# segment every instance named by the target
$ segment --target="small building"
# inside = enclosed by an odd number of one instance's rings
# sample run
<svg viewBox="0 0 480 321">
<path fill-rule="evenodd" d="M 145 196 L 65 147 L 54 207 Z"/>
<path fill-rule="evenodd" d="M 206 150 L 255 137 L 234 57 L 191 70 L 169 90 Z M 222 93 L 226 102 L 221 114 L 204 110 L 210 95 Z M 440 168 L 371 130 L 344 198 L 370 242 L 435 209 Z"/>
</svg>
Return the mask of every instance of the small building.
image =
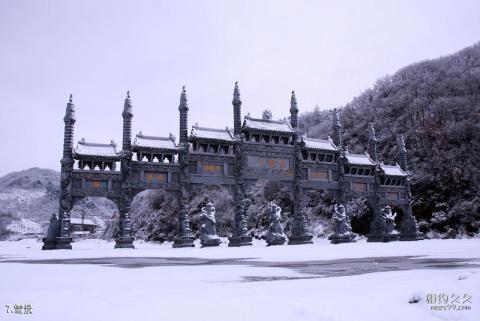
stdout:
<svg viewBox="0 0 480 321">
<path fill-rule="evenodd" d="M 95 235 L 97 225 L 91 220 L 90 219 L 80 218 L 71 218 L 70 221 L 70 233 L 79 237 L 87 237 L 85 238 L 91 237 Z"/>
</svg>

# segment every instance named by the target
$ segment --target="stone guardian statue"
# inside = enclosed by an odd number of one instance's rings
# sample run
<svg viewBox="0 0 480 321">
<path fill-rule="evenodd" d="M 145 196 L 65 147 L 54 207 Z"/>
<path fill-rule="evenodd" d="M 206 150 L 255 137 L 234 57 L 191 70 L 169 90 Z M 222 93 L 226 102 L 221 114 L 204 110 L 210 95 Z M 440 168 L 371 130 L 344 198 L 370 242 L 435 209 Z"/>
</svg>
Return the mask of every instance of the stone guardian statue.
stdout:
<svg viewBox="0 0 480 321">
<path fill-rule="evenodd" d="M 334 244 L 351 242 L 355 242 L 355 235 L 352 231 L 350 220 L 349 216 L 347 215 L 346 210 L 343 204 L 338 204 L 340 205 L 334 204 L 334 212 L 332 216 L 333 224 L 333 233 L 329 236 L 329 240 Z"/>
<path fill-rule="evenodd" d="M 59 237 L 60 227 L 60 223 L 55 213 L 53 213 L 50 219 L 50 223 L 48 228 L 47 235 L 43 240 L 44 244 L 42 247 L 42 250 L 46 250 L 55 249 L 56 247 L 56 239 L 58 235 Z"/>
<path fill-rule="evenodd" d="M 397 240 L 399 237 L 398 233 L 395 229 L 395 219 L 397 214 L 392 213 L 392 208 L 388 205 L 382 209 L 382 214 L 385 221 L 385 241 L 390 241 Z"/>
<path fill-rule="evenodd" d="M 216 225 L 215 212 L 216 212 L 215 208 L 211 202 L 208 202 L 205 207 L 202 207 L 201 212 L 201 218 L 202 222 L 201 229 L 201 234 L 200 238 L 202 246 L 203 247 L 213 246 L 217 246 L 222 242 L 216 233 Z"/>
<path fill-rule="evenodd" d="M 270 220 L 269 229 L 266 235 L 266 239 L 268 246 L 275 245 L 282 245 L 286 242 L 287 238 L 284 233 L 283 228 L 280 221 L 281 219 L 281 208 L 271 201 L 269 209 L 269 218 Z"/>
</svg>

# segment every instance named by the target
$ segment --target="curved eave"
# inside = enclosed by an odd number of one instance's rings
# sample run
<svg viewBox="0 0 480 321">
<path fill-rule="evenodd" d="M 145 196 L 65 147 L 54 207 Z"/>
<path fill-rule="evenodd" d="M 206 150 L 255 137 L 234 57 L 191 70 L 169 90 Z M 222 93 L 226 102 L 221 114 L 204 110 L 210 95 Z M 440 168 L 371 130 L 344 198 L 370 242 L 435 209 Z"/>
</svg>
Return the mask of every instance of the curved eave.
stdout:
<svg viewBox="0 0 480 321">
<path fill-rule="evenodd" d="M 384 177 L 393 178 L 405 178 L 408 176 L 406 175 L 395 175 L 383 174 Z"/>
<path fill-rule="evenodd" d="M 190 142 L 207 142 L 207 143 L 211 142 L 219 144 L 234 144 L 234 140 L 225 140 L 221 139 L 207 138 L 194 136 L 190 136 L 189 141 Z"/>
<path fill-rule="evenodd" d="M 259 133 L 266 133 L 272 135 L 285 135 L 292 136 L 296 133 L 288 131 L 279 131 L 263 129 L 252 128 L 248 127 L 244 127 L 243 129 L 242 127 L 242 132 Z"/>
<path fill-rule="evenodd" d="M 386 177 L 402 178 L 405 178 L 409 176 L 406 174 L 399 174 L 401 173 L 395 174 L 388 174 L 383 171 L 382 170 L 382 175 Z"/>
<path fill-rule="evenodd" d="M 318 151 L 334 153 L 338 153 L 339 151 L 339 149 L 328 149 L 316 148 L 312 147 L 302 146 L 302 150 L 314 151 Z"/>
<path fill-rule="evenodd" d="M 120 155 L 114 156 L 98 155 L 84 154 L 74 153 L 73 156 L 74 159 L 79 160 L 91 160 L 108 161 L 112 161 L 114 162 L 122 160 Z"/>
<path fill-rule="evenodd" d="M 136 151 L 134 152 L 141 151 L 155 152 L 162 153 L 178 153 L 180 149 L 181 148 L 165 148 L 151 147 L 134 145 L 132 147 L 132 151 Z"/>
</svg>

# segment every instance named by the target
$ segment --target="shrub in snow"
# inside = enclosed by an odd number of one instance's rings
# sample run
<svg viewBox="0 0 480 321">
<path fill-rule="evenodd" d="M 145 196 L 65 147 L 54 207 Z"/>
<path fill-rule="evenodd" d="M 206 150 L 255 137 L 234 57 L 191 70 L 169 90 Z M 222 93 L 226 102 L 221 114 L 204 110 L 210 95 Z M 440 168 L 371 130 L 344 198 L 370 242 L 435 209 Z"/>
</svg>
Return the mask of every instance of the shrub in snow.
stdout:
<svg viewBox="0 0 480 321">
<path fill-rule="evenodd" d="M 451 209 L 448 213 L 448 217 L 449 225 L 453 227 L 457 227 L 456 231 L 460 234 L 466 234 L 470 236 L 479 231 L 480 221 L 480 198 L 476 198 L 472 201 L 466 200 L 456 203 Z"/>
<path fill-rule="evenodd" d="M 433 213 L 432 214 L 431 222 L 431 226 L 435 229 L 440 232 L 445 232 L 447 229 L 447 214 L 445 211 L 441 210 Z"/>
<path fill-rule="evenodd" d="M 421 301 L 421 297 L 423 297 L 419 294 L 413 294 L 410 298 L 408 302 L 411 304 L 420 302 Z"/>
<path fill-rule="evenodd" d="M 162 189 L 156 190 L 147 190 L 140 193 L 134 198 L 131 204 L 131 212 L 132 232 L 135 237 L 149 241 L 168 241 L 173 240 L 177 230 L 177 201 L 175 196 L 168 192 Z"/>
<path fill-rule="evenodd" d="M 107 220 L 105 223 L 105 227 L 99 236 L 103 239 L 110 240 L 114 239 L 117 235 L 118 231 L 118 227 L 119 223 L 118 218 L 114 218 L 114 219 Z"/>
<path fill-rule="evenodd" d="M 423 220 L 420 220 L 418 223 L 418 230 L 424 234 L 429 232 L 430 230 L 430 225 L 427 221 Z"/>
<path fill-rule="evenodd" d="M 352 231 L 357 234 L 364 235 L 369 234 L 370 224 L 373 213 L 368 203 L 366 198 L 356 198 L 347 202 L 346 205 L 347 214 L 349 214 L 351 218 Z"/>
<path fill-rule="evenodd" d="M 6 212 L 2 211 L 1 213 L 0 211 L 0 240 L 6 240 L 12 233 L 9 228 L 10 224 L 14 222 L 19 220 L 19 218 L 14 215 L 14 214 L 10 212 Z"/>
</svg>

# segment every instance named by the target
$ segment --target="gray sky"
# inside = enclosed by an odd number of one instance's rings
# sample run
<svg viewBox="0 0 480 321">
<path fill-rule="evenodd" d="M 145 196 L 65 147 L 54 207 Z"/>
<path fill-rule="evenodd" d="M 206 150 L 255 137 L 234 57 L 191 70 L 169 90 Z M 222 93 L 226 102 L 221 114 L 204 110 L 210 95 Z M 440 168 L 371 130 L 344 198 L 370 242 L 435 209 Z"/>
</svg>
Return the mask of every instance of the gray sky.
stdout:
<svg viewBox="0 0 480 321">
<path fill-rule="evenodd" d="M 0 136 L 0 175 L 35 166 L 60 170 L 59 161 L 62 155 L 63 118 L 69 94 L 73 93 L 76 112 L 75 142 L 84 137 L 88 141 L 121 143 L 122 120 L 121 116 L 126 90 L 131 90 L 134 112 L 134 134 L 141 130 L 146 134 L 164 136 L 171 132 L 178 136 L 178 103 L 182 85 L 186 85 L 190 108 L 190 123 L 222 128 L 233 125 L 231 102 L 234 82 L 238 79 L 243 101 L 243 114 L 260 115 L 264 108 L 272 109 L 274 118 L 288 116 L 290 90 L 295 89 L 301 111 L 311 110 L 317 103 L 322 109 L 341 106 L 370 86 L 379 78 L 411 63 L 452 53 L 480 40 L 480 4 L 479 0 L 465 1 L 184 1 L 45 1 L 0 0 Z"/>
</svg>

